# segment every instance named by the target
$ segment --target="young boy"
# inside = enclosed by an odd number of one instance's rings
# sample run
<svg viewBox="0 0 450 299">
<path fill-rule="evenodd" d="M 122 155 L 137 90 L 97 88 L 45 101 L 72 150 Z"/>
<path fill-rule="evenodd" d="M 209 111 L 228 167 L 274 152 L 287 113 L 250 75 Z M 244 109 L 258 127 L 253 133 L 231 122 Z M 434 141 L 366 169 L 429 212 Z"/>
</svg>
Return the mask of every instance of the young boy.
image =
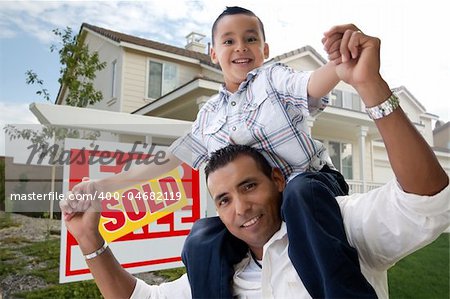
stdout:
<svg viewBox="0 0 450 299">
<path fill-rule="evenodd" d="M 339 209 L 334 197 L 348 193 L 348 188 L 342 176 L 328 167 L 332 165 L 323 145 L 311 138 L 307 132 L 306 118 L 310 112 L 323 109 L 327 102 L 325 95 L 339 82 L 333 65 L 329 63 L 313 73 L 297 72 L 280 64 L 263 66 L 264 61 L 269 55 L 269 48 L 265 40 L 263 24 L 253 12 L 239 7 L 228 7 L 215 21 L 212 30 L 212 41 L 211 58 L 214 63 L 219 64 L 223 72 L 225 82 L 218 95 L 209 100 L 198 114 L 191 133 L 178 140 L 171 146 L 170 151 L 185 161 L 191 160 L 193 167 L 197 168 L 211 153 L 232 143 L 250 145 L 262 151 L 274 167 L 280 168 L 289 183 L 283 194 L 295 194 L 299 199 L 296 205 L 282 208 L 282 215 L 289 231 L 295 231 L 298 240 L 310 240 L 309 244 L 303 244 L 297 248 L 290 246 L 290 257 L 303 282 L 313 297 L 331 296 L 336 297 L 357 298 L 376 297 L 374 292 L 360 272 L 357 254 L 347 241 Z M 205 219 L 195 224 L 186 242 L 182 256 L 187 269 L 193 298 L 226 297 L 232 296 L 228 289 L 233 273 L 233 265 L 241 260 L 248 250 L 246 245 L 231 236 L 220 221 Z M 250 227 L 258 222 L 260 215 L 250 215 L 242 225 Z M 326 206 L 327 215 L 314 215 L 317 205 Z M 336 257 L 325 256 L 330 252 L 337 252 Z M 299 175 L 309 170 L 321 172 Z M 335 276 L 341 276 L 344 282 Z"/>
<path fill-rule="evenodd" d="M 357 254 L 347 241 L 339 208 L 334 197 L 348 193 L 348 188 L 342 176 L 328 167 L 332 165 L 322 144 L 312 139 L 307 132 L 306 118 L 309 113 L 323 109 L 327 102 L 325 95 L 339 82 L 333 64 L 329 63 L 312 73 L 298 72 L 279 64 L 263 66 L 264 61 L 269 55 L 269 48 L 265 40 L 263 24 L 253 12 L 239 7 L 228 7 L 215 21 L 212 30 L 211 60 L 222 68 L 225 82 L 218 95 L 209 100 L 201 109 L 190 133 L 174 142 L 169 151 L 196 169 L 207 159 L 209 154 L 232 143 L 249 145 L 261 151 L 274 167 L 280 168 L 288 182 L 284 193 L 299 199 L 295 206 L 282 206 L 282 215 L 287 226 L 289 239 L 308 240 L 308 244 L 296 247 L 290 245 L 289 254 L 293 264 L 310 294 L 314 297 L 374 298 L 376 294 L 360 272 Z M 187 269 L 193 298 L 231 297 L 230 282 L 234 272 L 233 265 L 243 259 L 249 248 L 242 242 L 231 236 L 218 218 L 211 217 L 197 221 L 186 241 L 182 256 Z M 169 163 L 154 169 L 152 164 L 96 182 L 79 184 L 72 189 L 74 193 L 87 193 L 96 189 L 102 191 L 119 188 L 127 182 L 147 180 L 172 169 L 182 161 L 172 156 Z M 243 227 L 257 226 L 259 218 L 265 215 L 246 215 Z M 68 201 L 69 208 L 61 209 L 67 212 L 65 218 L 72 218 L 70 211 L 78 211 L 73 202 Z M 315 209 L 318 205 L 326 207 L 320 210 L 327 211 L 316 216 Z M 295 231 L 296 236 L 289 235 L 290 231 Z M 328 252 L 337 252 L 329 257 Z M 261 256 L 253 258 L 261 260 Z"/>
</svg>

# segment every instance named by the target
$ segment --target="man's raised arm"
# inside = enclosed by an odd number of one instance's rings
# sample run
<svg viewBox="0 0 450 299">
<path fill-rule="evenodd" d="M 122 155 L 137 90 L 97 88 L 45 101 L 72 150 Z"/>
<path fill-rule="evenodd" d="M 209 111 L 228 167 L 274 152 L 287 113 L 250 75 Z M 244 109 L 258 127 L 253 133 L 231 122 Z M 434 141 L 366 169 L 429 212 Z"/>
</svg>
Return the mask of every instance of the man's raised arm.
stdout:
<svg viewBox="0 0 450 299">
<path fill-rule="evenodd" d="M 357 91 L 368 109 L 373 107 L 372 111 L 379 112 L 375 121 L 386 147 L 389 159 L 397 180 L 405 192 L 421 195 L 433 195 L 445 188 L 448 184 L 448 176 L 440 165 L 432 150 L 404 113 L 401 107 L 397 107 L 395 99 L 391 98 L 392 93 L 388 85 L 381 76 L 379 72 L 380 64 L 380 39 L 365 35 L 361 31 L 347 30 L 345 26 L 335 26 L 325 34 L 325 38 L 339 32 L 343 34 L 340 50 L 341 56 L 336 58 L 335 52 L 330 58 L 337 64 L 336 71 L 340 79 L 353 86 Z M 376 107 L 382 104 L 381 108 L 387 107 L 387 111 Z M 389 113 L 390 108 L 393 112 Z"/>
</svg>

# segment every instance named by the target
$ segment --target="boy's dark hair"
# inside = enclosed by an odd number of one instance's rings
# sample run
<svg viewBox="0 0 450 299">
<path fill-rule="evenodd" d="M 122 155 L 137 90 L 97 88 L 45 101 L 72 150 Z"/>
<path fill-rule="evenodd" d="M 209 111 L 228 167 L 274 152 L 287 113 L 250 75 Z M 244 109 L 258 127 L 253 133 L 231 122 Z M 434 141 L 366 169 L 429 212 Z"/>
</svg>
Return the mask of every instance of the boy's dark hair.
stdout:
<svg viewBox="0 0 450 299">
<path fill-rule="evenodd" d="M 216 151 L 212 153 L 206 165 L 205 170 L 206 180 L 208 180 L 209 175 L 220 168 L 221 168 L 232 162 L 237 158 L 244 155 L 252 158 L 255 162 L 260 170 L 269 178 L 271 178 L 272 172 L 272 168 L 264 156 L 256 149 L 246 145 L 235 145 L 231 144 L 227 146 Z"/>
<path fill-rule="evenodd" d="M 230 7 L 227 6 L 225 10 L 220 14 L 214 22 L 212 28 L 212 44 L 214 47 L 214 37 L 217 25 L 220 20 L 221 19 L 226 16 L 231 15 L 242 14 L 255 17 L 257 18 L 262 32 L 263 40 L 264 41 L 266 40 L 265 37 L 264 25 L 263 24 L 259 17 L 258 17 L 251 11 L 247 9 L 238 6 L 234 6 Z"/>
</svg>

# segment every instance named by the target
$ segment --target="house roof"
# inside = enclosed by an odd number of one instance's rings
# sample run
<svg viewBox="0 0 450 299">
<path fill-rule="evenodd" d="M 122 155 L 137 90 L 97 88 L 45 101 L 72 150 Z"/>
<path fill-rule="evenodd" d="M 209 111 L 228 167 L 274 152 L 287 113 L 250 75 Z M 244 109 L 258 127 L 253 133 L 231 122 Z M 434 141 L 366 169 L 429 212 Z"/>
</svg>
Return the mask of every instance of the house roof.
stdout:
<svg viewBox="0 0 450 299">
<path fill-rule="evenodd" d="M 211 59 L 209 55 L 169 45 L 151 40 L 146 39 L 111 30 L 96 26 L 87 23 L 83 23 L 80 32 L 84 28 L 91 30 L 109 39 L 119 43 L 121 42 L 125 42 L 141 46 L 172 53 L 190 58 L 197 59 L 202 63 L 218 69 L 220 68 L 216 64 L 212 63 Z"/>
<path fill-rule="evenodd" d="M 439 121 L 436 125 L 434 129 L 433 130 L 433 134 L 435 134 L 442 131 L 446 130 L 450 130 L 450 122 L 443 123 L 443 121 Z"/>
<path fill-rule="evenodd" d="M 402 85 L 402 86 L 397 87 L 392 89 L 392 91 L 398 93 L 402 91 L 406 93 L 414 102 L 419 108 L 420 109 L 424 112 L 427 110 L 425 108 L 414 96 L 406 87 Z"/>
<path fill-rule="evenodd" d="M 305 46 L 274 57 L 265 63 L 268 63 L 277 62 L 293 56 L 307 52 L 310 52 L 324 64 L 326 64 L 327 60 L 322 57 L 314 48 L 308 45 Z"/>
</svg>

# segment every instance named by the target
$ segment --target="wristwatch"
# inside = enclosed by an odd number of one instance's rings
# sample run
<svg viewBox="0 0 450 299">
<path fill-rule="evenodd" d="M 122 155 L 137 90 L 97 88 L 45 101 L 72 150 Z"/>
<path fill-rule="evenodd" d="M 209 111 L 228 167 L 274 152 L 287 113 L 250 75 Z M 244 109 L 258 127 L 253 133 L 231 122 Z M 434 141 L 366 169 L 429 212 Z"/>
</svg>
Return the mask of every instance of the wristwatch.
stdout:
<svg viewBox="0 0 450 299">
<path fill-rule="evenodd" d="M 367 113 L 371 119 L 376 120 L 384 117 L 387 116 L 397 109 L 400 106 L 398 97 L 393 93 L 392 93 L 389 98 L 385 100 L 385 101 L 378 105 L 373 107 L 367 107 L 366 110 Z"/>
</svg>

